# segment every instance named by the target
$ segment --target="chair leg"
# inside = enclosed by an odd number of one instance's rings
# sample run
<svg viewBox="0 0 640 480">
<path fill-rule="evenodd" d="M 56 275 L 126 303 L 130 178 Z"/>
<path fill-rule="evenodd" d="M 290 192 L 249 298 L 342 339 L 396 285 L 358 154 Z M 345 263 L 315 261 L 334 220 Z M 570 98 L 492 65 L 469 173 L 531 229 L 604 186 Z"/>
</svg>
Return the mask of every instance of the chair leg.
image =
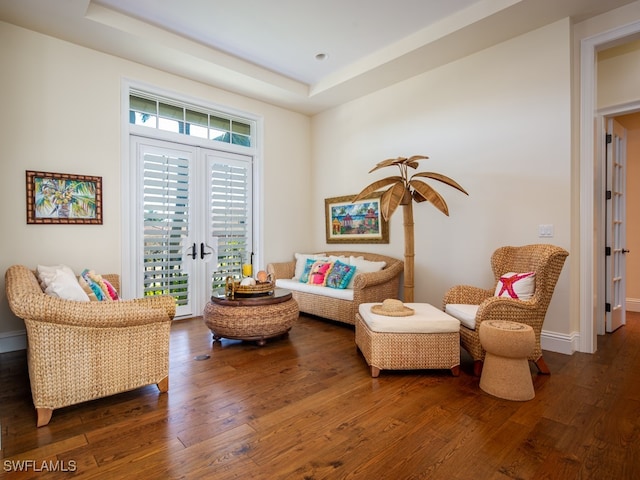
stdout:
<svg viewBox="0 0 640 480">
<path fill-rule="evenodd" d="M 159 382 L 157 383 L 157 387 L 160 392 L 163 393 L 167 392 L 169 387 L 169 383 L 168 376 L 164 378 Z"/>
<path fill-rule="evenodd" d="M 539 373 L 543 374 L 548 375 L 551 373 L 547 365 L 542 356 L 540 356 L 535 362 L 536 365 L 538 369 Z"/>
<path fill-rule="evenodd" d="M 483 361 L 481 360 L 475 360 L 474 363 L 473 370 L 474 376 L 481 376 L 482 371 L 483 367 Z"/>
<path fill-rule="evenodd" d="M 53 410 L 54 409 L 46 408 L 36 408 L 37 416 L 37 427 L 40 427 L 45 426 L 49 423 L 52 416 Z"/>
</svg>

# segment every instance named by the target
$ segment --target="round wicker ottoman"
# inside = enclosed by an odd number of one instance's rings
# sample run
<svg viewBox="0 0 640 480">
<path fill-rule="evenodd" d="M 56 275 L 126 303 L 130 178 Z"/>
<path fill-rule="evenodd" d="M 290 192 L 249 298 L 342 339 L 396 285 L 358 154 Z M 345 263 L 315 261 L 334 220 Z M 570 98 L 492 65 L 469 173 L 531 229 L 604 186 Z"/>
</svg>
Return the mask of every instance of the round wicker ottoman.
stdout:
<svg viewBox="0 0 640 480">
<path fill-rule="evenodd" d="M 214 342 L 223 338 L 255 341 L 261 346 L 265 344 L 267 339 L 286 335 L 298 318 L 299 312 L 297 303 L 292 297 L 291 292 L 276 288 L 276 293 L 272 296 L 233 299 L 214 297 L 207 304 L 204 311 L 204 321 L 208 328 L 212 331 Z"/>
<path fill-rule="evenodd" d="M 535 394 L 527 357 L 532 353 L 535 346 L 535 335 L 531 326 L 519 323 L 507 321 L 488 320 L 480 323 L 479 336 L 481 344 L 486 353 L 480 381 L 480 388 L 486 392 L 497 397 L 509 400 L 522 401 L 533 399 Z"/>
</svg>

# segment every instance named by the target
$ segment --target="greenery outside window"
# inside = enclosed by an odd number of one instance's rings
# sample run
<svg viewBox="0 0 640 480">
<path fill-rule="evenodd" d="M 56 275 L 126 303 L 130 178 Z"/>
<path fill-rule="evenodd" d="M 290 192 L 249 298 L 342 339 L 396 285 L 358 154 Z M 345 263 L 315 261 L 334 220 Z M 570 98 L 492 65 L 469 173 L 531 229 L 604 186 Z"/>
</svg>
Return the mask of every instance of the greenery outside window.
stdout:
<svg viewBox="0 0 640 480">
<path fill-rule="evenodd" d="M 138 91 L 131 91 L 129 98 L 129 123 L 165 131 L 236 145 L 251 147 L 252 129 L 252 122 L 237 118 L 218 112 L 200 110 L 186 104 L 182 104 Z"/>
</svg>

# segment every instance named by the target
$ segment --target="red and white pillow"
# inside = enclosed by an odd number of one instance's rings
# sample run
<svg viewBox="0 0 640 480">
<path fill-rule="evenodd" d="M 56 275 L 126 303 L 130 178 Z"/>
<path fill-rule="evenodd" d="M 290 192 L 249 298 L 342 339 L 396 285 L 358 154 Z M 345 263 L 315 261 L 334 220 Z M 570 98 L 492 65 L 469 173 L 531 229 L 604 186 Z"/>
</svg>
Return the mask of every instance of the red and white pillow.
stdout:
<svg viewBox="0 0 640 480">
<path fill-rule="evenodd" d="M 501 276 L 497 284 L 495 291 L 495 296 L 504 297 L 508 297 L 521 300 L 530 300 L 534 294 L 535 286 L 535 272 L 518 273 L 510 272 Z"/>
</svg>

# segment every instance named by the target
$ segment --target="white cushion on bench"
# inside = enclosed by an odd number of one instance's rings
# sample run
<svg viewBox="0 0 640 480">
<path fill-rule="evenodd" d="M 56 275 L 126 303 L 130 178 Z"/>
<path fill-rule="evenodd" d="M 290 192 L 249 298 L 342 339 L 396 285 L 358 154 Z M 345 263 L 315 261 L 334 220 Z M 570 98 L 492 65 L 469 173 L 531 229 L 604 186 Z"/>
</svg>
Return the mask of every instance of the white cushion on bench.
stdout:
<svg viewBox="0 0 640 480">
<path fill-rule="evenodd" d="M 294 279 L 276 279 L 276 286 L 282 288 L 295 291 L 320 295 L 338 299 L 353 301 L 353 297 L 354 293 L 353 289 L 339 289 L 302 283 Z"/>
<path fill-rule="evenodd" d="M 392 317 L 373 313 L 370 308 L 374 305 L 379 305 L 379 303 L 364 303 L 359 305 L 359 313 L 363 320 L 372 331 L 383 333 L 445 333 L 458 332 L 460 328 L 460 322 L 456 319 L 437 308 L 427 303 L 405 303 L 405 306 L 412 308 L 416 312 L 412 315 L 403 317 Z"/>
</svg>

